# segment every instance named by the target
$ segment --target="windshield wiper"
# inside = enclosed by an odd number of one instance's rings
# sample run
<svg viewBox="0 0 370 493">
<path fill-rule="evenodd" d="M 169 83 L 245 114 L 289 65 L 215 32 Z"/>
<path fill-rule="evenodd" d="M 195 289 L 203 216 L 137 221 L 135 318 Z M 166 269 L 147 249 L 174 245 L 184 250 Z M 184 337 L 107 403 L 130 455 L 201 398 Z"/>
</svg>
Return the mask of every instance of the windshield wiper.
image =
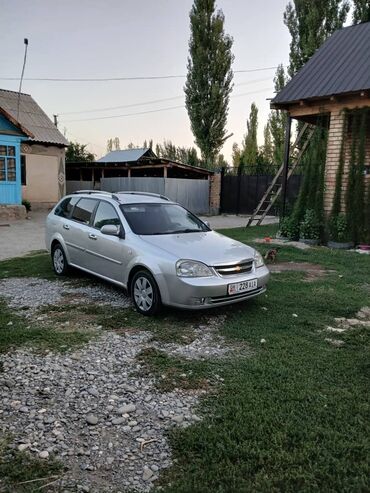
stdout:
<svg viewBox="0 0 370 493">
<path fill-rule="evenodd" d="M 181 229 L 168 232 L 168 234 L 188 233 L 197 232 L 201 232 L 203 231 L 199 229 L 195 229 L 187 228 L 185 229 Z"/>
</svg>

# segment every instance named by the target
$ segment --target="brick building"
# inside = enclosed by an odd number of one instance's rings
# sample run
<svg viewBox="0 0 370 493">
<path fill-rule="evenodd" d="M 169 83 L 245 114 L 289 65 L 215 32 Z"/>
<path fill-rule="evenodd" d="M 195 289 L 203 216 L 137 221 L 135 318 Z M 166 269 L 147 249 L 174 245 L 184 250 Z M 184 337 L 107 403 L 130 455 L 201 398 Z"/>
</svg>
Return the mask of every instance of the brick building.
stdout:
<svg viewBox="0 0 370 493">
<path fill-rule="evenodd" d="M 271 102 L 271 108 L 287 111 L 289 126 L 292 119 L 315 124 L 319 116 L 326 114 L 329 118 L 329 123 L 325 173 L 324 207 L 327 214 L 331 211 L 334 196 L 336 176 L 338 168 L 343 139 L 345 162 L 343 177 L 343 188 L 345 193 L 347 185 L 349 163 L 352 135 L 349 115 L 355 110 L 363 108 L 370 108 L 370 21 L 336 31 L 316 52 L 311 58 Z M 366 133 L 366 143 L 365 164 L 366 181 L 370 180 L 370 119 L 368 118 Z"/>
</svg>

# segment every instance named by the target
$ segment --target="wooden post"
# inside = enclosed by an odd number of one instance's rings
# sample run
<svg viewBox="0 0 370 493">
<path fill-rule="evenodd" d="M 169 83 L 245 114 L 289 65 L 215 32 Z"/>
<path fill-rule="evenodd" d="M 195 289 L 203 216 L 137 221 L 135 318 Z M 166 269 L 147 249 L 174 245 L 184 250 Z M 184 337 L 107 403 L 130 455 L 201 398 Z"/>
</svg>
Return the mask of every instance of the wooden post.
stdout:
<svg viewBox="0 0 370 493">
<path fill-rule="evenodd" d="M 290 149 L 291 127 L 291 117 L 288 113 L 286 124 L 285 137 L 284 160 L 284 164 L 282 180 L 282 214 L 281 212 L 282 217 L 285 217 L 286 206 L 287 186 L 288 173 L 289 167 Z"/>
<path fill-rule="evenodd" d="M 128 175 L 127 175 L 130 179 L 131 175 L 131 170 L 132 169 L 128 168 Z"/>
<path fill-rule="evenodd" d="M 164 166 L 163 171 L 163 177 L 166 178 L 167 178 L 167 168 L 168 167 Z"/>
</svg>

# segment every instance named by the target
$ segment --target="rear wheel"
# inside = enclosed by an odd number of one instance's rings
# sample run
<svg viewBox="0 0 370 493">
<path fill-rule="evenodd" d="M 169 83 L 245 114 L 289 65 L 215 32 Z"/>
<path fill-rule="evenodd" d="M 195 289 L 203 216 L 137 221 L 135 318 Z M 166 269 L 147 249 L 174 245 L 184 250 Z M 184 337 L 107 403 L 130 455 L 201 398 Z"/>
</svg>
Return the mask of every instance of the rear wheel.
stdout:
<svg viewBox="0 0 370 493">
<path fill-rule="evenodd" d="M 154 277 L 147 271 L 143 270 L 134 274 L 131 285 L 131 296 L 136 309 L 140 313 L 147 316 L 153 315 L 159 312 L 161 305 L 160 293 Z"/>
<path fill-rule="evenodd" d="M 67 274 L 69 269 L 69 268 L 66 256 L 62 247 L 59 243 L 53 247 L 51 257 L 52 255 L 52 261 L 53 267 L 55 274 L 59 276 L 63 276 Z"/>
</svg>

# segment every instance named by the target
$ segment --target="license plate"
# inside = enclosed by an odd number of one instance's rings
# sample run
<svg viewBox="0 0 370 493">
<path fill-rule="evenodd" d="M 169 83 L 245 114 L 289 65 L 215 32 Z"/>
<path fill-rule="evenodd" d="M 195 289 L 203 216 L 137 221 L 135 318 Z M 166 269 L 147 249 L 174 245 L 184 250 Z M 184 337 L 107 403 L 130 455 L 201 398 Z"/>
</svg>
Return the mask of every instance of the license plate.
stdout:
<svg viewBox="0 0 370 493">
<path fill-rule="evenodd" d="M 257 279 L 251 279 L 253 280 L 244 281 L 236 283 L 230 284 L 228 286 L 228 294 L 231 295 L 246 292 L 253 290 L 257 288 Z"/>
</svg>

